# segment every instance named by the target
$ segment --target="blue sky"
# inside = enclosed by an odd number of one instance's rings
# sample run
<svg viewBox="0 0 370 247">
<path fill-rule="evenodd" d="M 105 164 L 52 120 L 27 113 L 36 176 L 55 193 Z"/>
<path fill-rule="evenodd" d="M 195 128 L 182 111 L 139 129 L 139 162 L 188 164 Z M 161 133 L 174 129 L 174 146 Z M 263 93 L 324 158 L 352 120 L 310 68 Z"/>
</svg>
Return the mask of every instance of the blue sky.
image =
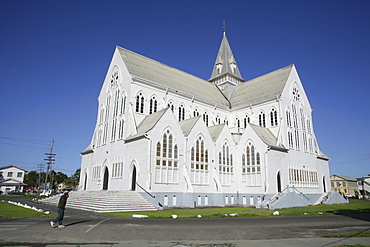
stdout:
<svg viewBox="0 0 370 247">
<path fill-rule="evenodd" d="M 248 80 L 291 64 L 295 64 L 313 108 L 313 124 L 320 148 L 330 159 L 330 173 L 355 177 L 365 176 L 370 170 L 370 132 L 368 127 L 370 120 L 369 108 L 370 104 L 370 0 L 332 1 L 295 1 L 291 0 L 273 1 L 140 1 L 97 0 L 55 1 L 1 0 L 0 5 L 0 107 L 1 111 L 0 126 L 0 166 L 15 165 L 29 171 L 37 169 L 37 165 L 45 162 L 45 153 L 49 151 L 51 140 L 55 140 L 56 170 L 71 175 L 80 165 L 80 152 L 86 148 L 91 139 L 97 115 L 97 98 L 116 44 L 123 47 L 207 80 L 209 79 L 222 37 L 222 23 L 225 18 L 227 25 L 227 36 L 243 77 Z"/>
</svg>

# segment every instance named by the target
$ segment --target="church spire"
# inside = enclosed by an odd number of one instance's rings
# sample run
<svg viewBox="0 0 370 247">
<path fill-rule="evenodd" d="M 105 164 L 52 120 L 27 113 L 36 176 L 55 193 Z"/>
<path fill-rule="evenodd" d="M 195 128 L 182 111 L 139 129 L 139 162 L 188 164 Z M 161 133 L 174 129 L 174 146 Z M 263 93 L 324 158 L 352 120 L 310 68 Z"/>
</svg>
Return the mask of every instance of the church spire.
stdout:
<svg viewBox="0 0 370 247">
<path fill-rule="evenodd" d="M 220 87 L 221 90 L 223 90 L 230 85 L 233 91 L 233 86 L 238 85 L 244 81 L 242 77 L 233 54 L 226 35 L 226 23 L 224 20 L 222 24 L 224 30 L 223 35 L 222 41 L 219 49 L 209 82 L 213 83 Z M 230 93 L 225 93 L 228 94 Z"/>
</svg>

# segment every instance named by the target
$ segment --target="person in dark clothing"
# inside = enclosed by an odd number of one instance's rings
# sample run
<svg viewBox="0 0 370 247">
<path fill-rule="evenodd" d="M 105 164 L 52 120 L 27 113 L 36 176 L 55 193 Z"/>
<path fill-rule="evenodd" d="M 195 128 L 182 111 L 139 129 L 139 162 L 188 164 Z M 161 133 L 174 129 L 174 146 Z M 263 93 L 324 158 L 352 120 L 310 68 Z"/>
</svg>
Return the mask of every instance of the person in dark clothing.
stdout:
<svg viewBox="0 0 370 247">
<path fill-rule="evenodd" d="M 67 202 L 67 198 L 69 197 L 68 192 L 69 191 L 64 191 L 63 195 L 60 197 L 58 205 L 58 215 L 54 220 L 50 221 L 50 223 L 51 227 L 55 227 L 55 223 L 59 222 L 58 223 L 58 227 L 60 228 L 64 228 L 65 227 L 62 223 L 64 216 L 65 207 Z"/>
</svg>

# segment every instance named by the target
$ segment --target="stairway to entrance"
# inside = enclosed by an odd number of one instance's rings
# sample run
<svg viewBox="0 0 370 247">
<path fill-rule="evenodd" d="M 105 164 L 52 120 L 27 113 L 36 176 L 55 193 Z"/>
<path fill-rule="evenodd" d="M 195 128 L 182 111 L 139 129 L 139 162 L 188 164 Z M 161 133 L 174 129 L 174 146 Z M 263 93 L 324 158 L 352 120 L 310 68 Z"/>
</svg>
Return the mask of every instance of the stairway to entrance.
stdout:
<svg viewBox="0 0 370 247">
<path fill-rule="evenodd" d="M 119 212 L 142 211 L 153 211 L 158 210 L 151 204 L 136 191 L 113 191 L 103 190 L 101 191 L 70 191 L 67 203 L 66 208 L 70 208 L 77 209 L 99 213 L 110 212 Z M 61 195 L 57 195 L 51 197 L 45 198 L 38 202 L 57 206 L 59 199 Z"/>
</svg>

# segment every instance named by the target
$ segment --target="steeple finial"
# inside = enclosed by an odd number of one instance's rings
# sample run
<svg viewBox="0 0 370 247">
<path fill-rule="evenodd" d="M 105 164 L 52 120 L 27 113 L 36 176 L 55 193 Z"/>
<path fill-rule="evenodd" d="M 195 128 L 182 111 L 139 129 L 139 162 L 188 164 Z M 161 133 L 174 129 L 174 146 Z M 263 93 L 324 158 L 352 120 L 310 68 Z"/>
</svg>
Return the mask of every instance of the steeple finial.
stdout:
<svg viewBox="0 0 370 247">
<path fill-rule="evenodd" d="M 224 29 L 224 33 L 223 33 L 225 36 L 226 32 L 226 23 L 225 18 L 222 23 L 223 29 Z"/>
</svg>

